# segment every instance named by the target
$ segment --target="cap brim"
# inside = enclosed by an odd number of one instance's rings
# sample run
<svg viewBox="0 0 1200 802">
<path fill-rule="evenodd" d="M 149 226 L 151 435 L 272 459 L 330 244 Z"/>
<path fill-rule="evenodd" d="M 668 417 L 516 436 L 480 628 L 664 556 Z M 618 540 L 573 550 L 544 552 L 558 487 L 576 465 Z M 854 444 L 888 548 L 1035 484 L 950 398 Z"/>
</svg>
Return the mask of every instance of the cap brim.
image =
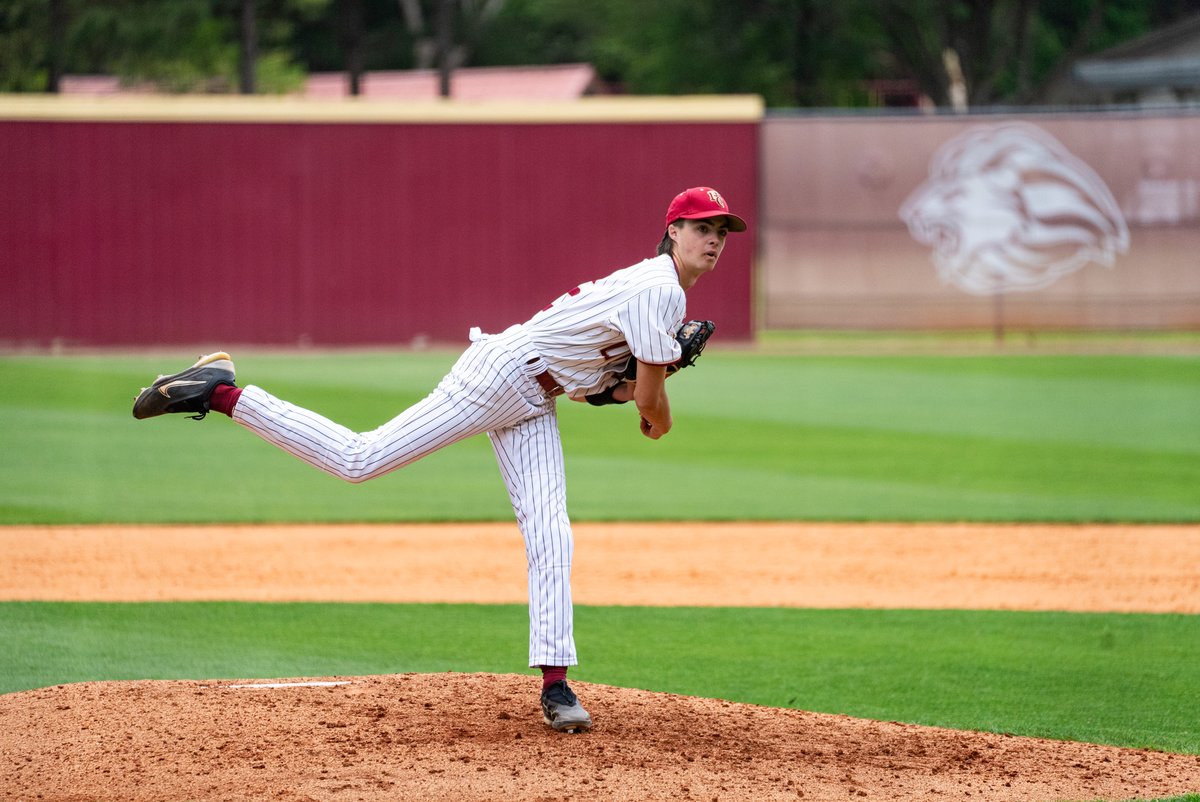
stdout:
<svg viewBox="0 0 1200 802">
<path fill-rule="evenodd" d="M 706 212 L 690 215 L 683 215 L 680 219 L 709 219 L 717 217 L 725 217 L 729 221 L 728 230 L 731 232 L 743 232 L 747 230 L 747 225 L 743 219 L 736 215 L 728 212 L 722 212 L 712 213 Z"/>
</svg>

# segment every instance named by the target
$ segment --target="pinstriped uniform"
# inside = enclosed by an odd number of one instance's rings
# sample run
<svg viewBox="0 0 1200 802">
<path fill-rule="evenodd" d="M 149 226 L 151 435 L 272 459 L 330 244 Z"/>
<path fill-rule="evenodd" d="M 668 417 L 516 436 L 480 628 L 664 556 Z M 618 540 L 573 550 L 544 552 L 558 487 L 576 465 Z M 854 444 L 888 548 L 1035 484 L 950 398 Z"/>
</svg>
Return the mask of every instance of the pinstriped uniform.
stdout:
<svg viewBox="0 0 1200 802">
<path fill-rule="evenodd" d="M 577 398 L 605 389 L 615 383 L 615 376 L 631 354 L 649 364 L 668 364 L 677 360 L 682 352 L 674 335 L 685 314 L 685 296 L 670 256 L 663 255 L 615 272 L 607 277 L 575 288 L 535 315 L 526 325 L 534 345 L 546 360 L 567 394 Z"/>
<path fill-rule="evenodd" d="M 679 358 L 679 347 L 673 335 L 685 313 L 684 296 L 669 255 L 645 261 L 569 291 L 526 323 L 491 336 L 472 329 L 472 343 L 430 395 L 376 429 L 359 434 L 318 414 L 282 400 L 254 385 L 245 386 L 232 418 L 267 441 L 334 476 L 352 482 L 362 482 L 400 468 L 464 438 L 484 433 L 489 437 L 527 548 L 530 623 L 529 665 L 576 666 L 570 576 L 574 542 L 566 506 L 565 469 L 554 401 L 535 377 L 547 369 L 565 391 L 577 397 L 612 386 L 631 352 L 644 362 L 667 363 Z"/>
</svg>

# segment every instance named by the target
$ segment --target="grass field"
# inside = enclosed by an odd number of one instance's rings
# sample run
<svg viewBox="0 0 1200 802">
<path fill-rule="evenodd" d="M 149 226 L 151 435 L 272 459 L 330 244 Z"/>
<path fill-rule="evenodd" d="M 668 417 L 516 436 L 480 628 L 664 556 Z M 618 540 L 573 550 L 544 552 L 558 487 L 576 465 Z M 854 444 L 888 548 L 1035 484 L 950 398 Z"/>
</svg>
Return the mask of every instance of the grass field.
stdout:
<svg viewBox="0 0 1200 802">
<path fill-rule="evenodd" d="M 577 520 L 685 519 L 1072 521 L 1181 522 L 1200 518 L 1200 356 L 1079 355 L 847 356 L 712 351 L 698 368 L 671 380 L 676 429 L 659 443 L 641 438 L 630 407 L 593 408 L 564 401 L 558 404 L 568 468 L 570 509 Z M 485 437 L 460 443 L 394 476 L 355 487 L 326 476 L 257 440 L 219 415 L 199 423 L 178 416 L 137 422 L 128 414 L 133 394 L 157 374 L 187 365 L 188 355 L 11 357 L 0 359 L 0 439 L 15 458 L 0 464 L 0 523 L 251 521 L 364 521 L 509 520 L 511 512 Z M 239 377 L 358 429 L 371 429 L 426 393 L 452 364 L 454 353 L 249 354 L 238 356 Z M 661 504 L 663 475 L 690 489 L 684 504 Z"/>
<path fill-rule="evenodd" d="M 1185 335 L 1148 355 L 1049 339 L 999 352 L 983 339 L 953 341 L 861 337 L 771 338 L 755 351 L 709 349 L 699 368 L 671 380 L 676 430 L 658 444 L 639 437 L 631 408 L 559 404 L 575 519 L 694 519 L 1200 522 L 1200 365 L 1195 336 Z M 869 717 L 1200 753 L 1194 701 L 1200 697 L 1200 617 L 977 612 L 580 608 L 577 617 L 587 660 L 574 675 L 583 680 Z M 0 523 L 509 520 L 512 514 L 485 438 L 464 442 L 396 475 L 357 487 L 340 483 L 269 447 L 224 419 L 134 421 L 128 412 L 134 393 L 157 373 L 185 367 L 195 351 L 165 355 L 6 356 L 0 359 L 0 440 L 10 458 L 0 465 Z M 282 676 L 440 671 L 514 671 L 524 664 L 525 609 L 507 606 L 164 604 L 119 605 L 0 602 L 0 692 L 89 679 Z M 359 429 L 372 428 L 427 392 L 456 358 L 452 352 L 291 354 L 235 352 L 241 378 Z M 663 476 L 676 486 L 677 504 L 662 504 Z"/>
</svg>

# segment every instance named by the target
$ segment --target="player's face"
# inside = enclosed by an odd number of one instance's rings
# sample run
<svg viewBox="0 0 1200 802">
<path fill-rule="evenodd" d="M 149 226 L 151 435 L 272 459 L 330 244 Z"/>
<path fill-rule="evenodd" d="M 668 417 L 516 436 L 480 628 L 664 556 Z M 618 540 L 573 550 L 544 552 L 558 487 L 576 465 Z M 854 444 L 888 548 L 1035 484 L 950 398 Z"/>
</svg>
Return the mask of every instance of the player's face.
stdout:
<svg viewBox="0 0 1200 802">
<path fill-rule="evenodd" d="M 697 276 L 714 268 L 723 250 L 728 232 L 728 221 L 724 216 L 704 219 L 680 221 L 680 226 L 676 228 L 676 254 L 682 266 L 691 273 Z"/>
</svg>

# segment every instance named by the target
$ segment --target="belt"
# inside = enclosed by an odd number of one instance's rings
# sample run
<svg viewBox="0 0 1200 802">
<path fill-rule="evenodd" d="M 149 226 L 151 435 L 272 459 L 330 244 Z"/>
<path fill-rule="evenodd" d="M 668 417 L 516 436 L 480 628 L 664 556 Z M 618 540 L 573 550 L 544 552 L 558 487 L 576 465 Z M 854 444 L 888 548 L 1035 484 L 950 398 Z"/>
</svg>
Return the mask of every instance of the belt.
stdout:
<svg viewBox="0 0 1200 802">
<path fill-rule="evenodd" d="M 534 378 L 543 389 L 548 397 L 552 398 L 565 393 L 564 389 L 553 377 L 548 370 L 535 375 Z M 530 360 L 531 363 L 536 360 Z"/>
</svg>

